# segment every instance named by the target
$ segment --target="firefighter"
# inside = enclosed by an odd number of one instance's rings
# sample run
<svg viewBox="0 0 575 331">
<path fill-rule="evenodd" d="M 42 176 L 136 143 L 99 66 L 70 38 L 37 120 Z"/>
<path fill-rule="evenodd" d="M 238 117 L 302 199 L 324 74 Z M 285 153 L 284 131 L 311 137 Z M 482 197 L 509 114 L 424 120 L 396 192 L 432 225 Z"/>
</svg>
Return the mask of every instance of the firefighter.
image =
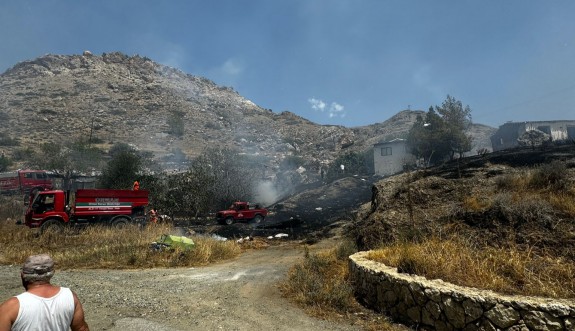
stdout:
<svg viewBox="0 0 575 331">
<path fill-rule="evenodd" d="M 139 182 L 136 180 L 135 182 L 134 180 L 133 186 L 133 190 L 135 191 L 139 190 L 140 186 Z"/>
<path fill-rule="evenodd" d="M 150 218 L 150 223 L 157 224 L 158 220 L 157 210 L 155 208 L 151 208 L 149 212 Z"/>
</svg>

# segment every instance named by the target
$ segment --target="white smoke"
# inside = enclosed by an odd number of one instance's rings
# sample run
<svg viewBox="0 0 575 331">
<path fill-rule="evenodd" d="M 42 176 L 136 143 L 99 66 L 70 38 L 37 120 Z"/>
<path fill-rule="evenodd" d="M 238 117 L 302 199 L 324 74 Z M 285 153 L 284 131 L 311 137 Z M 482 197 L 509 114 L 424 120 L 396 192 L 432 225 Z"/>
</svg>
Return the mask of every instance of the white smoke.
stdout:
<svg viewBox="0 0 575 331">
<path fill-rule="evenodd" d="M 275 202 L 280 198 L 280 194 L 277 190 L 273 182 L 269 181 L 265 181 L 259 183 L 256 188 L 256 201 L 261 204 L 265 206 L 270 205 Z"/>
</svg>

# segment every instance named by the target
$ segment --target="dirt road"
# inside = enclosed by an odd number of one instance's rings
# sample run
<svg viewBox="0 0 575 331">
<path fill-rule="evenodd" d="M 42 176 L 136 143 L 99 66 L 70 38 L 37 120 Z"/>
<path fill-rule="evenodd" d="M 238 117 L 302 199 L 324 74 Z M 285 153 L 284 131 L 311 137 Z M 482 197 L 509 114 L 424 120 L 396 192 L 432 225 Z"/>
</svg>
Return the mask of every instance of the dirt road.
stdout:
<svg viewBox="0 0 575 331">
<path fill-rule="evenodd" d="M 71 287 L 78 295 L 84 304 L 87 320 L 92 330 L 136 331 L 155 330 L 325 330 L 361 330 L 358 326 L 340 324 L 318 320 L 307 315 L 300 309 L 281 297 L 276 285 L 285 275 L 290 266 L 304 257 L 301 246 L 287 243 L 262 250 L 248 251 L 233 261 L 205 267 L 193 268 L 138 270 L 92 270 L 58 271 L 52 280 L 54 284 Z M 19 266 L 0 266 L 0 298 L 3 300 L 22 291 L 19 278 Z"/>
</svg>

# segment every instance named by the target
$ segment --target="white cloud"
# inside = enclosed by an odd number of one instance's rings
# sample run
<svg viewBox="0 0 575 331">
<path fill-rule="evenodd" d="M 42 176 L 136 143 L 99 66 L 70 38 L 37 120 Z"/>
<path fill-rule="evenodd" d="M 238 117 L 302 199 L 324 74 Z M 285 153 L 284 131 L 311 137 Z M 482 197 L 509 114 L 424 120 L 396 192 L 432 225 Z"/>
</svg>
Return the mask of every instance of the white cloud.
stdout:
<svg viewBox="0 0 575 331">
<path fill-rule="evenodd" d="M 310 103 L 313 110 L 318 110 L 322 112 L 325 110 L 326 104 L 321 100 L 313 98 L 311 98 L 307 100 Z"/>
<path fill-rule="evenodd" d="M 344 110 L 344 106 L 336 102 L 332 102 L 329 109 L 329 116 L 330 118 L 335 117 L 345 117 L 346 114 Z"/>
<path fill-rule="evenodd" d="M 327 112 L 329 118 L 338 117 L 342 118 L 346 116 L 346 113 L 344 109 L 344 106 L 336 102 L 332 102 L 328 107 L 327 103 L 320 99 L 312 98 L 308 99 L 312 109 L 318 111 L 323 112 Z"/>
</svg>

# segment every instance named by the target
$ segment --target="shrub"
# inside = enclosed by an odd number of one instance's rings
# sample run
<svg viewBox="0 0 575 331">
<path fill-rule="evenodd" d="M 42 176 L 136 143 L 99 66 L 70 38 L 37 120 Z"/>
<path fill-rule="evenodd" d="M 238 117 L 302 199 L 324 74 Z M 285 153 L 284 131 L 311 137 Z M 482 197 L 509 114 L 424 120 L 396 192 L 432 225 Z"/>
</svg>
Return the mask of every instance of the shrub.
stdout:
<svg viewBox="0 0 575 331">
<path fill-rule="evenodd" d="M 352 307 L 354 301 L 353 296 L 352 287 L 348 280 L 347 258 L 347 254 L 353 250 L 353 244 L 349 243 L 345 243 L 334 249 L 316 254 L 311 254 L 306 250 L 303 262 L 292 267 L 288 274 L 288 278 L 281 285 L 282 292 L 287 296 L 291 297 L 298 303 L 309 308 L 316 308 L 334 311 L 344 311 Z"/>
<path fill-rule="evenodd" d="M 13 164 L 12 160 L 11 160 L 3 155 L 0 155 L 0 172 L 3 172 L 7 170 Z"/>
<path fill-rule="evenodd" d="M 518 189 L 522 187 L 523 187 L 523 181 L 521 176 L 517 176 L 513 174 L 504 174 L 506 175 L 502 175 L 495 178 L 495 182 L 496 188 L 500 191 L 510 191 Z"/>
<path fill-rule="evenodd" d="M 219 123 L 215 122 L 208 122 L 203 126 L 207 129 L 217 130 L 221 130 L 222 128 L 222 127 Z"/>
<path fill-rule="evenodd" d="M 556 160 L 547 164 L 543 164 L 536 168 L 530 179 L 529 184 L 532 188 L 539 189 L 564 190 L 568 189 L 568 174 L 567 169 L 565 163 Z"/>
<path fill-rule="evenodd" d="M 551 193 L 549 196 L 549 203 L 556 209 L 567 214 L 570 217 L 575 218 L 575 195 L 571 194 L 561 193 Z"/>
<path fill-rule="evenodd" d="M 12 158 L 16 161 L 24 161 L 24 160 L 28 161 L 32 159 L 35 153 L 34 150 L 29 147 L 25 147 L 27 148 L 17 148 L 13 151 L 12 156 Z"/>
<path fill-rule="evenodd" d="M 463 201 L 463 208 L 464 208 L 471 211 L 476 212 L 484 210 L 490 206 L 490 201 L 484 198 L 479 198 L 475 196 L 468 196 L 470 197 L 465 197 Z"/>
<path fill-rule="evenodd" d="M 495 210 L 499 211 L 501 216 L 503 216 L 503 220 L 515 226 L 525 223 L 534 222 L 542 222 L 555 213 L 550 203 L 538 196 L 540 195 L 524 193 L 520 195 L 516 195 L 509 193 L 502 193 L 496 195 L 493 200 L 493 206 Z"/>
<path fill-rule="evenodd" d="M 0 146 L 16 146 L 19 144 L 18 140 L 9 136 L 8 134 L 4 133 L 0 133 Z"/>
</svg>

